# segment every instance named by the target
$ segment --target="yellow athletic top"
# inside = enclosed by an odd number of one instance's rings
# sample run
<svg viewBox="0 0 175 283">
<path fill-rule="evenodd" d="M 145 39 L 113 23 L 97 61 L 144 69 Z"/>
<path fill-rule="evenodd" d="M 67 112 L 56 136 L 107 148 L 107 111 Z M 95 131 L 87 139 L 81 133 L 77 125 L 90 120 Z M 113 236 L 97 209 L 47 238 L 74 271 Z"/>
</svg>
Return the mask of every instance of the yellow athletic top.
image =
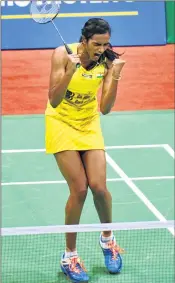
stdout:
<svg viewBox="0 0 175 283">
<path fill-rule="evenodd" d="M 48 101 L 46 112 L 46 115 L 57 115 L 63 121 L 81 130 L 82 123 L 88 122 L 90 120 L 95 116 L 98 115 L 98 107 L 97 96 L 98 90 L 104 77 L 105 70 L 105 66 L 102 64 L 96 66 L 91 70 L 87 70 L 80 66 L 75 72 L 68 86 L 66 95 L 60 104 L 56 108 L 52 108 L 52 107 Z M 69 46 L 73 52 L 73 53 L 77 54 L 77 48 L 79 43 L 69 44 Z"/>
<path fill-rule="evenodd" d="M 100 149 L 104 150 L 104 141 L 100 124 L 100 119 L 98 111 L 97 93 L 105 73 L 105 67 L 102 63 L 94 67 L 93 69 L 88 71 L 81 66 L 76 70 L 68 86 L 65 96 L 60 104 L 55 108 L 52 107 L 48 101 L 45 113 L 45 130 L 46 152 L 49 153 L 56 153 L 67 150 L 73 150 L 78 151 L 85 150 Z M 78 43 L 74 44 L 71 44 L 70 47 L 74 53 L 77 53 L 77 49 Z"/>
</svg>

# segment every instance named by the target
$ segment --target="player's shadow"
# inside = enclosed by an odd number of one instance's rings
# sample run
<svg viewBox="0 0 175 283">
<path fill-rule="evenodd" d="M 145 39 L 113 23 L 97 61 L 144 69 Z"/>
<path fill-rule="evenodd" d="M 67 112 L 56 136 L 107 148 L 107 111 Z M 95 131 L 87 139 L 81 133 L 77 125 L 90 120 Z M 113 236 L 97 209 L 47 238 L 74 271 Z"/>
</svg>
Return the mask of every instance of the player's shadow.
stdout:
<svg viewBox="0 0 175 283">
<path fill-rule="evenodd" d="M 57 274 L 58 282 L 61 283 L 67 283 L 67 281 L 68 283 L 67 278 L 62 271 L 59 271 Z"/>
<path fill-rule="evenodd" d="M 109 273 L 106 269 L 105 267 L 101 266 L 93 266 L 93 267 L 89 273 L 88 271 L 88 273 L 90 277 L 90 279 L 87 283 L 93 282 L 91 283 L 99 282 L 100 278 L 102 278 L 102 279 L 107 276 L 111 277 L 110 278 L 114 276 L 116 277 L 117 276 L 118 278 L 119 274 L 109 274 Z M 62 271 L 61 271 L 57 273 L 58 277 L 58 282 L 60 283 L 66 283 L 68 282 L 66 276 L 64 275 Z M 56 283 L 57 283 L 57 282 L 53 282 Z M 81 283 L 83 282 L 78 282 Z"/>
<path fill-rule="evenodd" d="M 103 266 L 93 266 L 92 271 L 92 273 L 96 275 L 100 275 L 100 276 L 104 274 L 106 274 L 104 275 L 108 274 L 108 273 L 105 267 Z"/>
<path fill-rule="evenodd" d="M 58 275 L 58 282 L 61 283 L 68 283 L 68 279 L 67 278 L 63 273 L 64 272 L 59 272 L 57 273 Z M 85 282 L 78 281 L 80 282 L 78 283 L 89 283 L 89 281 Z M 69 281 L 70 283 L 72 282 L 70 281 Z"/>
<path fill-rule="evenodd" d="M 94 280 L 98 280 L 99 283 L 101 281 L 99 281 L 101 277 L 103 279 L 105 275 L 105 277 L 106 279 L 108 275 L 109 276 L 111 281 L 111 275 L 113 278 L 113 276 L 117 277 L 116 276 L 118 277 L 121 274 L 111 274 L 107 271 L 106 267 L 102 266 L 93 266 L 92 271 L 93 276 L 92 274 L 92 276 L 94 281 L 92 282 L 97 282 Z"/>
</svg>

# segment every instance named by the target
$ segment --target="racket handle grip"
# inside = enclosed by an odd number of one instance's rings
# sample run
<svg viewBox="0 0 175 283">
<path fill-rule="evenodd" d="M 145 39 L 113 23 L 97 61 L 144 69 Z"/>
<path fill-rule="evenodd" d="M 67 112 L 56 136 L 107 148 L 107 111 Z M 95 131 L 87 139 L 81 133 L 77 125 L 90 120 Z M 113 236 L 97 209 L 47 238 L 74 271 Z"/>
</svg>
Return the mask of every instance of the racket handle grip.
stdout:
<svg viewBox="0 0 175 283">
<path fill-rule="evenodd" d="M 65 47 L 68 54 L 72 54 L 72 50 L 69 48 L 67 44 L 65 44 Z"/>
<path fill-rule="evenodd" d="M 68 54 L 72 54 L 72 50 L 69 48 L 67 44 L 65 44 L 65 47 Z M 77 62 L 76 67 L 79 68 L 80 66 L 79 62 L 78 64 Z"/>
</svg>

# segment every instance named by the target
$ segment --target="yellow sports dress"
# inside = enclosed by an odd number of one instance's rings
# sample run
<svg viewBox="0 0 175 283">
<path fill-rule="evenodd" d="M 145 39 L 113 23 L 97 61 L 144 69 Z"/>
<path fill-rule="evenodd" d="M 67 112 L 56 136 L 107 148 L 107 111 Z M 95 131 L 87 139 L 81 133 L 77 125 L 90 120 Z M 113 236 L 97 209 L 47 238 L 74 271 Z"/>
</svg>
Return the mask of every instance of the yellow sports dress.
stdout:
<svg viewBox="0 0 175 283">
<path fill-rule="evenodd" d="M 68 150 L 80 151 L 96 149 L 104 149 L 104 141 L 101 129 L 100 120 L 98 109 L 97 94 L 105 73 L 105 67 L 102 63 L 94 67 L 93 69 L 88 71 L 81 66 L 75 72 L 68 86 L 65 96 L 60 104 L 55 108 L 52 107 L 48 101 L 45 113 L 45 132 L 46 152 L 54 154 L 55 153 Z M 77 49 L 78 43 L 69 45 L 73 52 L 73 53 L 77 53 Z"/>
</svg>

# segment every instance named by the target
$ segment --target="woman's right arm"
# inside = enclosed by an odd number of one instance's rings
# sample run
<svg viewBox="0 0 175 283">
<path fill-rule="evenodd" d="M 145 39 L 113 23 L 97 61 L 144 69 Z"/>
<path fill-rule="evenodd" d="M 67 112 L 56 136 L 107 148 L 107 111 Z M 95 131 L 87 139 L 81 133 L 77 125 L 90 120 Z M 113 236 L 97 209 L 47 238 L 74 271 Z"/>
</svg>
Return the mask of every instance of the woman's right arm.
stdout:
<svg viewBox="0 0 175 283">
<path fill-rule="evenodd" d="M 78 55 L 74 54 L 68 55 L 64 47 L 60 47 L 54 50 L 51 61 L 51 70 L 49 88 L 49 95 L 48 93 L 50 103 L 53 108 L 56 108 L 61 102 L 65 95 L 68 86 L 74 73 L 76 70 L 76 64 L 81 62 L 80 61 Z"/>
</svg>

